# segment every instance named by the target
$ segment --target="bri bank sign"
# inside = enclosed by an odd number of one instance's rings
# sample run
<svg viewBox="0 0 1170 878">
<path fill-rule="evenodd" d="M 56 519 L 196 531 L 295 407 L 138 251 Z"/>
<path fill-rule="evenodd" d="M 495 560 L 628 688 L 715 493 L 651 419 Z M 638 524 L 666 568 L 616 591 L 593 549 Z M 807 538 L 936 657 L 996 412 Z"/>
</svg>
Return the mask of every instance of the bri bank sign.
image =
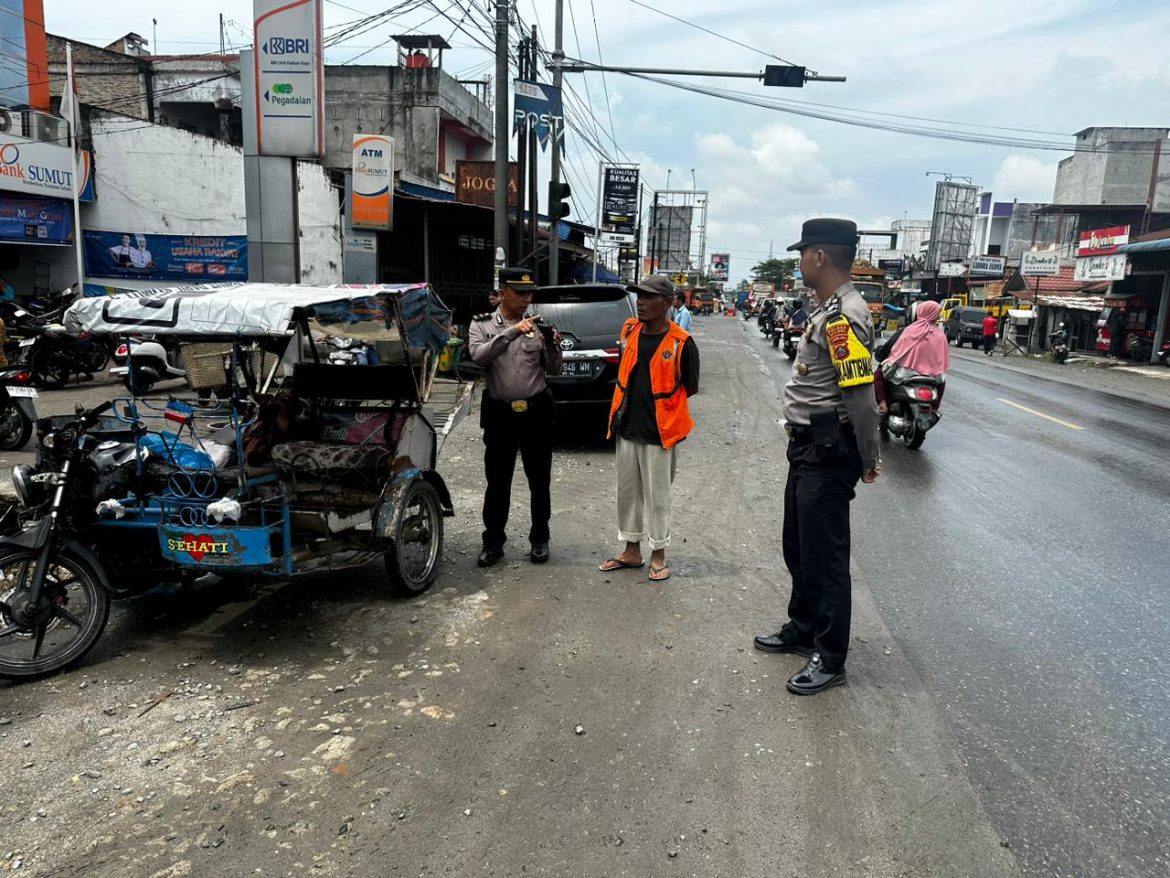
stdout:
<svg viewBox="0 0 1170 878">
<path fill-rule="evenodd" d="M 68 199 L 72 199 L 72 157 L 69 147 L 53 143 L 36 141 L 0 134 L 0 190 Z M 81 176 L 80 193 L 82 201 L 93 201 L 92 160 L 90 152 L 83 152 L 77 161 Z"/>
</svg>

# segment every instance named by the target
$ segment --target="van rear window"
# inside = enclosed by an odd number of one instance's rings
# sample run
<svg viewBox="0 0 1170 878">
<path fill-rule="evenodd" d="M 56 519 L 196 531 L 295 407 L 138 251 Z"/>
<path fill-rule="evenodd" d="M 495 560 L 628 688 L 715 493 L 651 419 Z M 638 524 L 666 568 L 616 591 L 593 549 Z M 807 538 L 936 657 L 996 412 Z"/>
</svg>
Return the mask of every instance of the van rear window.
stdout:
<svg viewBox="0 0 1170 878">
<path fill-rule="evenodd" d="M 628 293 L 623 286 L 615 284 L 597 285 L 563 286 L 539 288 L 534 294 L 533 299 L 534 304 L 617 302 L 627 299 Z"/>
</svg>

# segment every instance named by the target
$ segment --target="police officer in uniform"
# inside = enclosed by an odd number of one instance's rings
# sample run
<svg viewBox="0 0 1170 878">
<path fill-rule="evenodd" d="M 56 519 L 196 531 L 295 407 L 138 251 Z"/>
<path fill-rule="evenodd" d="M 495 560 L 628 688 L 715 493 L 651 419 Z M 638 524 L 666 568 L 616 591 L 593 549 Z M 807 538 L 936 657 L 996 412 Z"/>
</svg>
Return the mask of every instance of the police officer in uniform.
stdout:
<svg viewBox="0 0 1170 878">
<path fill-rule="evenodd" d="M 480 567 L 491 567 L 503 557 L 516 456 L 520 453 L 531 496 L 530 560 L 536 564 L 549 561 L 550 490 L 553 434 L 553 400 L 545 380 L 546 374 L 559 374 L 562 366 L 559 331 L 541 324 L 539 315 L 525 316 L 536 286 L 529 269 L 505 268 L 500 273 L 499 305 L 495 311 L 475 316 L 470 324 L 468 350 L 472 360 L 485 368 L 487 384 L 481 402 L 481 426 L 484 430 L 486 489 L 483 511 L 483 547 L 477 562 Z"/>
<path fill-rule="evenodd" d="M 851 603 L 849 506 L 858 479 L 872 484 L 879 475 L 878 416 L 873 386 L 873 327 L 868 306 L 849 280 L 859 238 L 855 222 L 836 219 L 814 219 L 803 224 L 801 240 L 787 249 L 800 251 L 800 267 L 805 282 L 816 294 L 806 330 L 799 343 L 792 376 L 785 389 L 783 410 L 789 441 L 787 453 L 790 468 L 786 486 L 782 552 L 793 583 L 787 622 L 778 632 L 755 637 L 754 647 L 765 652 L 797 654 L 808 659 L 806 666 L 788 680 L 787 689 L 797 694 L 814 694 L 844 682 L 850 627 Z"/>
</svg>

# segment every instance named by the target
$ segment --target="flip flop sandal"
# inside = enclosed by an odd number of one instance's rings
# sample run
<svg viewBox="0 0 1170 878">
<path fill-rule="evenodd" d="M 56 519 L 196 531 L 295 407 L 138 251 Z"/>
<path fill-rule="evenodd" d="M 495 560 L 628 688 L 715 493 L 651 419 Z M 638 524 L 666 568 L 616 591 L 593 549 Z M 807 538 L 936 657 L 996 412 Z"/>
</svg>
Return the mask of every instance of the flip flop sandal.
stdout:
<svg viewBox="0 0 1170 878">
<path fill-rule="evenodd" d="M 599 565 L 598 570 L 602 572 L 612 572 L 627 569 L 638 569 L 645 566 L 645 560 L 637 564 L 623 561 L 617 558 L 611 558 Z"/>
<path fill-rule="evenodd" d="M 656 566 L 651 563 L 648 578 L 650 581 L 659 582 L 669 580 L 671 573 L 669 565 Z"/>
</svg>

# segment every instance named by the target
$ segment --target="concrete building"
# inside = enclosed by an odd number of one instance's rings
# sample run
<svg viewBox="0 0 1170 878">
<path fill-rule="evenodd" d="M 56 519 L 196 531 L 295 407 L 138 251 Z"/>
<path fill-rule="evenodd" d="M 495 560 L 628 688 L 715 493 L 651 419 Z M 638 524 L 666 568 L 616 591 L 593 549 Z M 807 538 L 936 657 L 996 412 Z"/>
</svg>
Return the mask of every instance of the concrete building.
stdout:
<svg viewBox="0 0 1170 878">
<path fill-rule="evenodd" d="M 1076 134 L 1076 154 L 1059 162 L 1053 202 L 1059 205 L 1107 205 L 1114 206 L 1149 205 L 1153 211 L 1170 211 L 1170 145 L 1167 141 L 1170 128 L 1100 128 L 1090 127 Z"/>
<path fill-rule="evenodd" d="M 931 220 L 905 219 L 891 223 L 891 230 L 898 233 L 895 249 L 904 258 L 911 259 L 924 255 L 930 235 Z"/>
</svg>

